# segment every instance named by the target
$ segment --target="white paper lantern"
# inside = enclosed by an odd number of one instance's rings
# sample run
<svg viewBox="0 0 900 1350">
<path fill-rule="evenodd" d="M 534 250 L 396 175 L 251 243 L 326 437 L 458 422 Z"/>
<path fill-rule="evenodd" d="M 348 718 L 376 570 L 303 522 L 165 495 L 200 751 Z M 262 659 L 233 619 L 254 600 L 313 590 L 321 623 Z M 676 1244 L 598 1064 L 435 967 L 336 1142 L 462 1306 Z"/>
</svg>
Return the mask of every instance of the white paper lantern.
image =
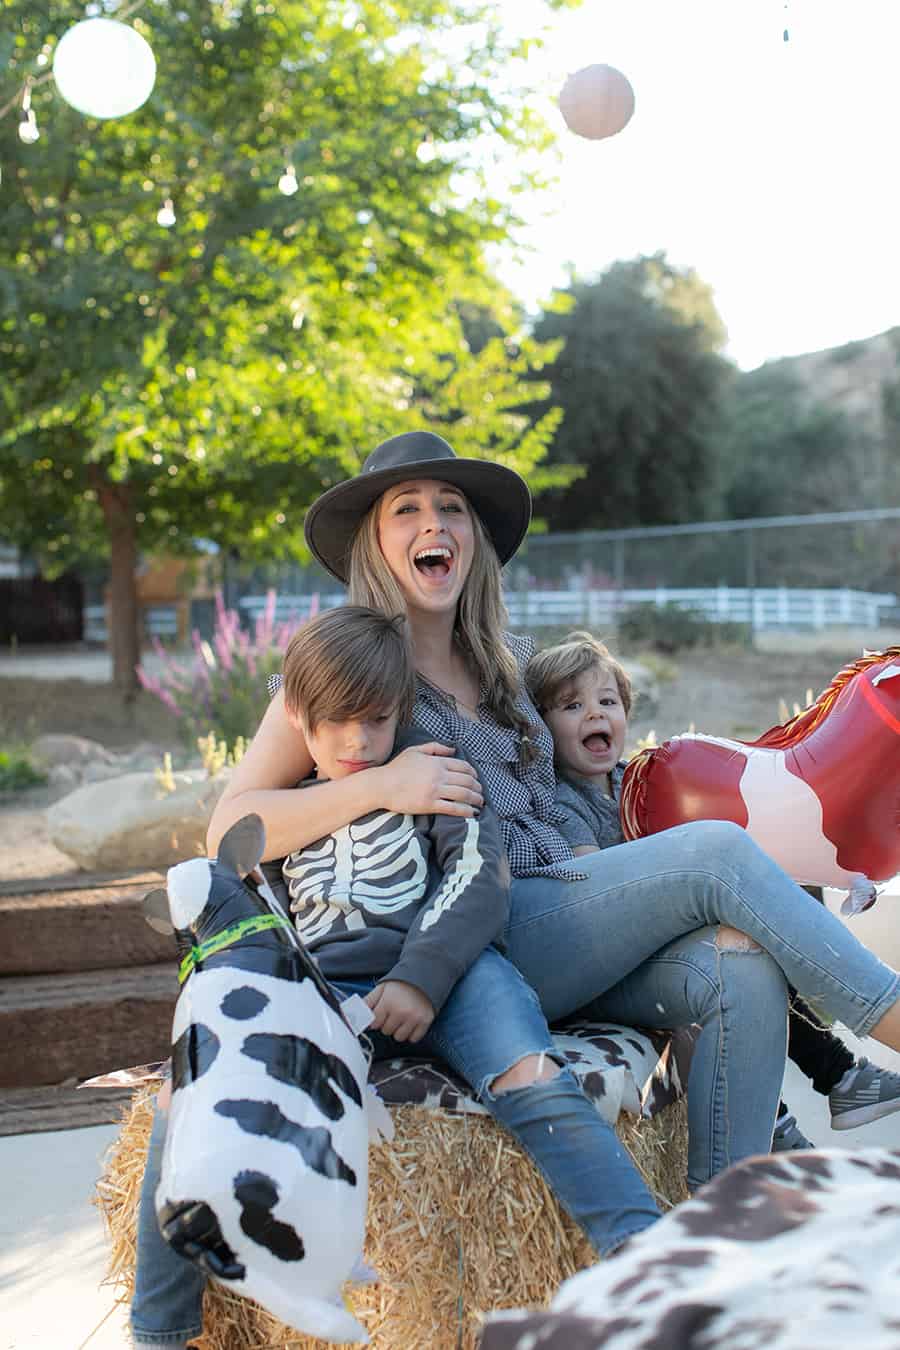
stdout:
<svg viewBox="0 0 900 1350">
<path fill-rule="evenodd" d="M 299 185 L 293 165 L 288 164 L 285 168 L 284 172 L 280 177 L 277 185 L 279 190 L 283 195 L 290 196 L 294 195 L 299 189 Z"/>
<path fill-rule="evenodd" d="M 635 99 L 632 87 L 627 78 L 616 68 L 603 64 L 595 64 L 583 68 L 568 77 L 559 97 L 559 104 L 564 120 L 571 131 L 588 139 L 597 140 L 615 135 L 626 126 L 634 111 Z"/>
<path fill-rule="evenodd" d="M 156 61 L 149 44 L 134 28 L 118 21 L 102 18 L 94 18 L 77 23 L 64 34 L 57 45 L 53 61 L 53 76 L 61 97 L 76 110 L 86 115 L 104 119 L 119 117 L 133 112 L 146 102 L 154 87 L 156 72 Z"/>
</svg>

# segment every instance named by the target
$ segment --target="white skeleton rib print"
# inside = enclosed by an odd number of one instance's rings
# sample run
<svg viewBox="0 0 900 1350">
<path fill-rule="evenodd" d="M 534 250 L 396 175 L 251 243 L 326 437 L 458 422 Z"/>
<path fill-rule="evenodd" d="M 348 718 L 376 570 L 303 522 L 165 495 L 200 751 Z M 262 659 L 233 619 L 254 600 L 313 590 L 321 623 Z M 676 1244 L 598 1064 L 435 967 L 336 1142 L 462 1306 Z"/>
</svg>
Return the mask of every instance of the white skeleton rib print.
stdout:
<svg viewBox="0 0 900 1350">
<path fill-rule="evenodd" d="M 285 861 L 284 871 L 300 938 L 308 944 L 327 934 L 339 920 L 349 932 L 366 927 L 360 904 L 372 914 L 391 914 L 423 898 L 427 888 L 428 865 L 413 817 L 379 810 L 336 831 L 315 847 L 311 847 Z"/>
</svg>

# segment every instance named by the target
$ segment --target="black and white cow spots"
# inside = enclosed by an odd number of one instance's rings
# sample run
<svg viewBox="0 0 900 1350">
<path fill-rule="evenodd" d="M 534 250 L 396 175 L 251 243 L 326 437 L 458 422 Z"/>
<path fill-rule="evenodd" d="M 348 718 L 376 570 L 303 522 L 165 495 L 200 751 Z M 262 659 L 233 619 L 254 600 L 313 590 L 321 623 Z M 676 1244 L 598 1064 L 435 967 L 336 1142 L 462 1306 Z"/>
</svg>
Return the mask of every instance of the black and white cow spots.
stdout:
<svg viewBox="0 0 900 1350">
<path fill-rule="evenodd" d="M 230 990 L 222 1001 L 221 1010 L 225 1016 L 237 1020 L 249 1020 L 261 1012 L 268 1002 L 268 997 L 260 991 L 248 985 L 242 984 L 237 988 Z"/>
<path fill-rule="evenodd" d="M 217 1115 L 235 1120 L 243 1131 L 253 1136 L 278 1140 L 295 1148 L 309 1168 L 327 1178 L 344 1181 L 355 1187 L 357 1183 L 356 1173 L 341 1159 L 332 1146 L 330 1130 L 322 1127 L 306 1127 L 288 1118 L 273 1101 L 223 1100 L 217 1102 L 214 1109 Z"/>
<path fill-rule="evenodd" d="M 219 1052 L 221 1041 L 210 1028 L 200 1023 L 191 1023 L 172 1044 L 172 1081 L 173 1089 L 183 1087 L 196 1080 L 212 1066 Z"/>
<path fill-rule="evenodd" d="M 293 1227 L 276 1219 L 272 1212 L 278 1200 L 278 1188 L 272 1179 L 259 1172 L 246 1171 L 235 1177 L 234 1194 L 242 1209 L 240 1224 L 242 1230 L 257 1243 L 266 1248 L 282 1261 L 300 1261 L 305 1255 L 304 1243 Z"/>
<path fill-rule="evenodd" d="M 502 1312 L 488 1317 L 480 1350 L 732 1350 L 843 1350 L 856 1345 L 871 1350 L 896 1350 L 900 1343 L 900 1151 L 865 1150 L 800 1152 L 748 1159 L 729 1168 L 610 1258 L 564 1282 L 548 1312 Z"/>
<path fill-rule="evenodd" d="M 173 1093 L 157 1203 L 162 1232 L 177 1250 L 212 1275 L 263 1304 L 277 1318 L 305 1333 L 334 1341 L 366 1341 L 366 1333 L 341 1300 L 341 1286 L 361 1260 L 368 1189 L 367 1065 L 358 1041 L 342 1017 L 333 994 L 287 924 L 268 926 L 272 911 L 264 892 L 240 879 L 258 860 L 263 838 L 243 822 L 236 842 L 223 839 L 218 862 L 196 859 L 169 870 L 168 887 L 173 920 L 183 951 L 193 951 L 193 966 L 177 1002 L 173 1025 Z"/>
<path fill-rule="evenodd" d="M 262 1062 L 271 1076 L 282 1082 L 293 1083 L 301 1087 L 313 1097 L 320 1111 L 330 1119 L 337 1120 L 344 1114 L 344 1106 L 340 1096 L 330 1087 L 331 1081 L 358 1106 L 362 1107 L 362 1098 L 355 1079 L 341 1059 L 334 1055 L 325 1053 L 308 1039 L 288 1034 L 283 1035 L 257 1034 L 247 1037 L 243 1047 L 244 1053 Z"/>
</svg>

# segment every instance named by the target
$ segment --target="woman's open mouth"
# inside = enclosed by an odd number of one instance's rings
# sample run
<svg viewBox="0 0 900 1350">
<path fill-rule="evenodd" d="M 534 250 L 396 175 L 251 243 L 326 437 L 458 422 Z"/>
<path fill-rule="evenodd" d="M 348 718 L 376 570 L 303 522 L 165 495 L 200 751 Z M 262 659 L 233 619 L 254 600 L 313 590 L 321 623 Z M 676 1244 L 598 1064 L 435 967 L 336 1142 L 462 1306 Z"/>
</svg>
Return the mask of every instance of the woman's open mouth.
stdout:
<svg viewBox="0 0 900 1350">
<path fill-rule="evenodd" d="M 432 580 L 441 580 L 449 574 L 453 560 L 452 550 L 445 546 L 430 546 L 416 552 L 413 560 L 416 571 Z"/>
</svg>

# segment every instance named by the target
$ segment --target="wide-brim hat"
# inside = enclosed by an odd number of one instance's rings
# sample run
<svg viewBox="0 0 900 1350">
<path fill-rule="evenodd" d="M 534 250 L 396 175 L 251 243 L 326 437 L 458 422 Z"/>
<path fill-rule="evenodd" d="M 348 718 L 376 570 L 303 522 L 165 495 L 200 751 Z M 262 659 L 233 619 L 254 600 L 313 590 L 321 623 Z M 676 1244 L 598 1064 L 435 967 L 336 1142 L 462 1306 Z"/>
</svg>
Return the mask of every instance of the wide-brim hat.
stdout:
<svg viewBox="0 0 900 1350">
<path fill-rule="evenodd" d="M 528 486 L 520 474 L 495 462 L 458 457 L 444 438 L 425 430 L 397 435 L 379 444 L 367 457 L 359 474 L 329 489 L 312 504 L 305 519 L 305 540 L 316 559 L 333 575 L 345 584 L 348 580 L 351 542 L 365 514 L 388 487 L 412 479 L 436 479 L 458 486 L 480 518 L 503 565 L 514 555 L 527 530 L 531 515 L 531 498 Z"/>
</svg>

